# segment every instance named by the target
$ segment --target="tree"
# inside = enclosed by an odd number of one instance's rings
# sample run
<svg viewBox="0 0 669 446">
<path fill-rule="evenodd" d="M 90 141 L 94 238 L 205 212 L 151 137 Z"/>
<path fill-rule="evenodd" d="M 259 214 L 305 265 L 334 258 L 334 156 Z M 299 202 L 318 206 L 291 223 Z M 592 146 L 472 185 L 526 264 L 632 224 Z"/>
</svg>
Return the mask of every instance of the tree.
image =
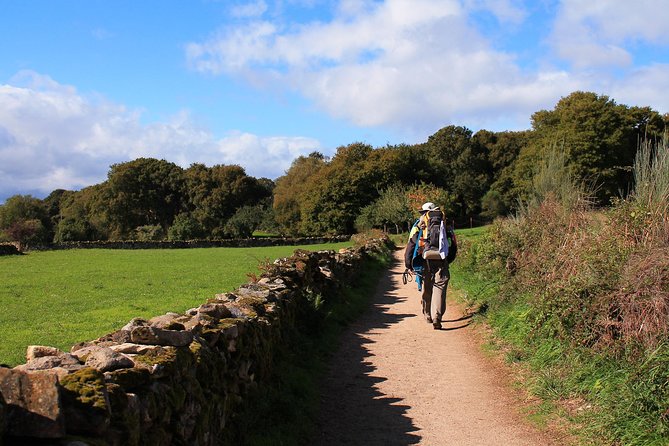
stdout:
<svg viewBox="0 0 669 446">
<path fill-rule="evenodd" d="M 251 237 L 255 229 L 261 225 L 263 218 L 263 214 L 265 210 L 262 205 L 257 205 L 251 206 L 247 205 L 239 208 L 235 213 L 227 222 L 225 226 L 226 235 L 227 234 L 234 238 L 246 238 Z"/>
<path fill-rule="evenodd" d="M 521 150 L 514 171 L 514 180 L 518 193 L 525 198 L 531 186 L 532 173 L 535 166 L 543 160 L 549 152 L 558 150 L 565 153 L 567 166 L 574 175 L 576 180 L 597 184 L 597 197 L 601 203 L 606 203 L 611 198 L 629 190 L 631 179 L 631 170 L 639 140 L 650 135 L 656 135 L 664 124 L 662 117 L 648 108 L 629 107 L 617 104 L 607 96 L 588 92 L 577 91 L 561 99 L 552 111 L 542 110 L 532 114 L 533 131 L 528 145 Z"/>
<path fill-rule="evenodd" d="M 453 212 L 451 216 L 457 218 L 462 218 L 480 214 L 481 209 L 481 200 L 489 188 L 492 180 L 492 168 L 489 158 L 489 149 L 486 139 L 490 134 L 480 134 L 476 139 L 472 138 L 472 131 L 465 127 L 451 125 L 441 129 L 429 138 L 425 145 L 428 159 L 433 166 L 433 175 L 428 181 L 446 190 L 452 198 Z"/>
<path fill-rule="evenodd" d="M 309 182 L 305 185 L 308 192 L 303 195 L 301 205 L 301 219 L 300 232 L 308 234 L 349 234 L 354 232 L 355 221 L 361 209 L 375 200 L 379 194 L 379 187 L 382 183 L 383 175 L 378 167 L 378 158 L 372 156 L 373 148 L 367 144 L 355 143 L 350 145 L 338 148 L 337 152 L 330 162 L 319 171 L 319 175 L 310 177 Z"/>
<path fill-rule="evenodd" d="M 395 232 L 400 234 L 400 228 L 403 228 L 413 217 L 413 213 L 409 203 L 407 188 L 399 184 L 395 184 L 384 190 L 376 202 L 376 212 L 379 220 L 384 226 L 384 231 L 387 231 L 387 225 L 391 225 L 395 226 Z"/>
<path fill-rule="evenodd" d="M 21 246 L 25 246 L 30 243 L 44 243 L 50 240 L 49 234 L 50 222 L 44 203 L 40 200 L 29 195 L 15 195 L 6 200 L 5 204 L 0 207 L 0 229 L 10 241 L 18 242 Z"/>
<path fill-rule="evenodd" d="M 513 174 L 516 160 L 522 148 L 527 145 L 530 135 L 530 131 L 508 132 L 492 132 L 485 130 L 481 130 L 474 135 L 472 139 L 473 144 L 485 147 L 489 163 L 491 184 L 481 199 L 482 215 L 487 218 L 506 215 L 517 208 L 517 197 L 514 190 Z"/>
<path fill-rule="evenodd" d="M 319 176 L 321 171 L 326 165 L 326 159 L 320 152 L 313 152 L 307 156 L 301 156 L 295 159 L 285 174 L 277 179 L 274 194 L 273 207 L 276 220 L 283 233 L 294 234 L 299 233 L 302 208 L 302 203 L 306 193 L 308 184 L 313 184 L 312 178 Z"/>
<path fill-rule="evenodd" d="M 159 225 L 165 230 L 172 222 L 174 218 L 181 210 L 183 181 L 183 169 L 171 162 L 149 158 L 139 158 L 133 161 L 112 165 L 108 177 L 108 185 L 110 194 L 108 203 L 109 211 L 108 215 L 114 234 L 121 237 L 127 237 L 136 227 L 148 225 Z"/>
<path fill-rule="evenodd" d="M 108 239 L 111 230 L 108 218 L 110 195 L 107 183 L 103 183 L 88 187 L 76 192 L 67 192 L 62 195 L 59 204 L 59 212 L 54 239 L 55 242 L 94 240 Z"/>
<path fill-rule="evenodd" d="M 9 225 L 4 231 L 9 240 L 16 242 L 18 251 L 22 251 L 34 243 L 44 242 L 46 238 L 44 226 L 40 220 L 36 219 L 30 219 L 26 220 L 18 220 Z"/>
<path fill-rule="evenodd" d="M 193 164 L 185 171 L 185 195 L 186 209 L 198 223 L 208 237 L 222 237 L 226 235 L 225 227 L 226 223 L 234 214 L 238 208 L 247 205 L 256 205 L 271 196 L 273 183 L 266 179 L 258 179 L 248 176 L 242 167 L 235 165 L 218 165 L 208 168 L 201 164 Z"/>
</svg>

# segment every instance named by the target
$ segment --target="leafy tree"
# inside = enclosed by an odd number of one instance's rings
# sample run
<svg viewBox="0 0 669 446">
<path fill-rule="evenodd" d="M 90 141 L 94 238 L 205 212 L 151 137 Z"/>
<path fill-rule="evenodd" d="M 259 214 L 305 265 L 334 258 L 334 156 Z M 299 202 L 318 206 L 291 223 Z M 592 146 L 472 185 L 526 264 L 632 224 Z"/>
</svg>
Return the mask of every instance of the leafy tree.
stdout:
<svg viewBox="0 0 669 446">
<path fill-rule="evenodd" d="M 4 205 L 0 206 L 0 229 L 9 240 L 18 242 L 22 245 L 29 243 L 39 243 L 48 242 L 50 239 L 49 235 L 50 221 L 44 204 L 41 200 L 29 195 L 16 195 L 7 199 Z"/>
<path fill-rule="evenodd" d="M 482 215 L 487 218 L 505 215 L 517 208 L 517 197 L 514 190 L 513 174 L 516 160 L 520 151 L 528 142 L 530 135 L 530 131 L 510 132 L 492 132 L 485 130 L 481 130 L 474 135 L 472 139 L 475 145 L 484 146 L 487 153 L 490 170 L 490 186 L 481 199 Z"/>
<path fill-rule="evenodd" d="M 257 204 L 271 195 L 272 182 L 266 179 L 258 179 L 248 176 L 242 167 L 235 165 L 218 165 L 208 168 L 201 164 L 195 164 L 185 171 L 185 185 L 186 207 L 191 214 L 203 229 L 205 233 L 211 237 L 222 237 L 226 236 L 225 225 L 240 206 Z"/>
<path fill-rule="evenodd" d="M 384 231 L 387 231 L 387 225 L 391 225 L 395 226 L 395 232 L 399 233 L 401 228 L 405 227 L 413 218 L 413 213 L 409 201 L 407 188 L 398 184 L 395 184 L 384 190 L 379 198 L 375 201 L 377 217 L 384 226 Z"/>
<path fill-rule="evenodd" d="M 463 217 L 479 213 L 481 199 L 487 190 L 491 180 L 487 146 L 473 143 L 471 130 L 464 127 L 450 125 L 443 128 L 428 138 L 426 145 L 428 156 L 434 168 L 434 177 L 430 180 L 435 185 L 443 188 L 450 193 L 453 198 L 454 210 L 453 217 Z"/>
<path fill-rule="evenodd" d="M 10 224 L 4 231 L 9 240 L 16 242 L 18 250 L 22 251 L 34 243 L 40 243 L 46 241 L 45 229 L 41 221 L 37 219 L 29 219 L 25 220 L 17 220 Z"/>
<path fill-rule="evenodd" d="M 301 205 L 301 232 L 308 234 L 344 234 L 353 232 L 355 220 L 358 214 L 363 207 L 373 202 L 378 196 L 379 186 L 383 177 L 383 172 L 376 168 L 378 159 L 372 160 L 373 147 L 360 143 L 355 143 L 348 146 L 340 147 L 334 157 L 319 173 L 317 177 L 312 176 L 306 186 L 309 191 L 303 197 Z"/>
<path fill-rule="evenodd" d="M 325 167 L 327 162 L 324 156 L 321 153 L 313 152 L 307 156 L 301 156 L 294 160 L 284 176 L 279 177 L 276 181 L 276 186 L 274 190 L 274 194 L 273 207 L 276 221 L 283 233 L 294 234 L 299 233 L 302 205 L 306 193 L 308 184 L 313 184 L 312 178 L 320 176 L 321 170 Z"/>
<path fill-rule="evenodd" d="M 63 189 L 56 189 L 49 194 L 43 201 L 43 204 L 46 210 L 48 216 L 50 220 L 49 225 L 52 231 L 56 230 L 58 223 L 60 219 L 60 210 L 61 202 L 65 196 L 72 193 Z M 53 238 L 53 234 L 49 234 L 52 236 L 49 238 Z"/>
<path fill-rule="evenodd" d="M 58 221 L 55 232 L 54 241 L 58 242 L 103 239 L 107 239 L 111 230 L 108 222 L 109 205 L 109 190 L 106 182 L 88 187 L 76 192 L 67 192 L 62 194 L 59 204 L 60 213 L 57 217 Z"/>
<path fill-rule="evenodd" d="M 108 177 L 108 186 L 110 194 L 107 204 L 109 208 L 108 216 L 112 231 L 116 235 L 123 237 L 128 236 L 132 230 L 138 227 L 148 225 L 160 225 L 164 230 L 168 227 L 181 209 L 181 196 L 183 185 L 183 169 L 171 162 L 149 158 L 139 158 L 133 161 L 112 165 Z"/>
<path fill-rule="evenodd" d="M 247 205 L 239 208 L 236 212 L 227 222 L 225 226 L 225 230 L 227 234 L 234 238 L 246 238 L 251 237 L 254 231 L 261 225 L 263 218 L 263 214 L 265 210 L 264 206 L 260 205 L 251 206 Z"/>
<path fill-rule="evenodd" d="M 561 151 L 565 153 L 567 166 L 578 181 L 594 182 L 597 186 L 599 202 L 605 203 L 610 198 L 628 190 L 631 179 L 631 169 L 639 140 L 650 135 L 655 135 L 664 124 L 662 117 L 648 108 L 629 107 L 617 104 L 607 96 L 588 92 L 577 91 L 561 99 L 552 111 L 542 110 L 532 114 L 533 133 L 529 143 L 520 153 L 513 173 L 517 191 L 525 199 L 531 186 L 533 168 L 551 151 Z"/>
</svg>

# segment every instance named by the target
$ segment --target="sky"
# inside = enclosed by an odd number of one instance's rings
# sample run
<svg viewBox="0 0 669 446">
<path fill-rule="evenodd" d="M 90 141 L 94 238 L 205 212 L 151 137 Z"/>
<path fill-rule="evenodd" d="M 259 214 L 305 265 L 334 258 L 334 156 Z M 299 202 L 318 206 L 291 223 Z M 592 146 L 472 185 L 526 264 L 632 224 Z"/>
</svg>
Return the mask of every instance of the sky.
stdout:
<svg viewBox="0 0 669 446">
<path fill-rule="evenodd" d="M 143 157 L 161 158 L 186 168 L 193 163 L 241 165 L 249 175 L 274 179 L 284 174 L 296 157 L 318 151 L 331 157 L 338 147 L 361 141 L 374 147 L 420 143 L 448 124 L 497 131 L 529 129 L 533 112 L 552 109 L 559 99 L 578 89 L 608 96 L 619 104 L 649 106 L 663 114 L 669 112 L 669 0 L 250 0 L 0 0 L 0 203 L 13 194 L 30 194 L 41 199 L 57 188 L 75 190 L 104 181 L 111 165 Z"/>
</svg>

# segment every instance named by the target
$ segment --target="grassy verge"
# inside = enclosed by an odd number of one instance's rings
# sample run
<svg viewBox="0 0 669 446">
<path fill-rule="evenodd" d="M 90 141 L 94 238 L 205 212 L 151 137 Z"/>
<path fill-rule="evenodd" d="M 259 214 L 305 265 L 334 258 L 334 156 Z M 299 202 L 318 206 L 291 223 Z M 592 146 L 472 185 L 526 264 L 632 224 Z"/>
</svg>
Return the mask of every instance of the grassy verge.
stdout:
<svg viewBox="0 0 669 446">
<path fill-rule="evenodd" d="M 337 249 L 352 245 L 348 242 L 337 244 L 251 248 L 216 248 L 173 250 L 83 250 L 32 252 L 28 255 L 0 257 L 0 339 L 0 363 L 15 365 L 24 361 L 25 347 L 32 344 L 49 345 L 68 350 L 75 343 L 96 338 L 121 327 L 133 317 L 149 318 L 169 311 L 182 312 L 221 292 L 230 291 L 248 280 L 247 274 L 257 272 L 258 262 L 290 255 L 297 248 L 312 250 Z"/>
<path fill-rule="evenodd" d="M 503 355 L 519 374 L 522 387 L 538 398 L 539 402 L 530 411 L 530 419 L 540 425 L 559 424 L 570 431 L 580 444 L 599 445 L 637 445 L 652 446 L 669 445 L 669 343 L 661 343 L 654 349 L 633 357 L 614 353 L 610 350 L 573 342 L 570 338 L 561 338 L 537 323 L 537 305 L 544 296 L 530 293 L 504 283 L 504 275 L 492 268 L 475 268 L 476 264 L 472 257 L 487 255 L 485 247 L 475 246 L 477 242 L 484 243 L 479 234 L 473 234 L 472 240 L 464 230 L 461 234 L 463 254 L 452 266 L 452 283 L 469 304 L 479 309 L 479 320 L 484 320 L 492 329 L 489 347 Z"/>
<path fill-rule="evenodd" d="M 320 399 L 320 381 L 325 373 L 328 359 L 332 352 L 336 350 L 339 338 L 345 327 L 354 320 L 367 308 L 369 301 L 380 278 L 389 265 L 391 255 L 383 255 L 368 261 L 365 267 L 365 271 L 354 284 L 346 286 L 336 302 L 329 306 L 327 301 L 322 309 L 325 315 L 322 323 L 317 330 L 305 328 L 296 332 L 289 345 L 276 355 L 275 371 L 271 386 L 266 386 L 256 391 L 250 403 L 248 412 L 239 417 L 239 421 L 245 423 L 238 427 L 246 436 L 240 444 L 251 446 L 279 446 L 311 444 L 314 437 Z"/>
</svg>

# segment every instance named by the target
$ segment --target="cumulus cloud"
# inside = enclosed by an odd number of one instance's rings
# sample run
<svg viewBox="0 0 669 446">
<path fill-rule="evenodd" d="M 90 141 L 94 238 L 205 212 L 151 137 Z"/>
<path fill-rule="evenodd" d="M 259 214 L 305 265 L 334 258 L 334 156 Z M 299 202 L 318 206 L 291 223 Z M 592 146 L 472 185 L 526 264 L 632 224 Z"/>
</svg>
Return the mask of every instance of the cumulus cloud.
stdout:
<svg viewBox="0 0 669 446">
<path fill-rule="evenodd" d="M 260 19 L 216 31 L 207 41 L 187 44 L 186 55 L 193 69 L 212 74 L 229 74 L 256 79 L 264 76 L 264 81 L 300 92 L 330 114 L 361 126 L 387 126 L 425 137 L 443 125 L 451 123 L 482 127 L 498 119 L 501 112 L 513 128 L 527 127 L 532 112 L 565 94 L 580 82 L 570 79 L 564 84 L 564 73 L 553 68 L 539 73 L 524 73 L 517 66 L 514 55 L 497 50 L 471 25 L 468 14 L 473 10 L 486 10 L 504 22 L 520 23 L 527 13 L 513 1 L 470 0 L 463 2 L 452 0 L 387 0 L 382 2 L 370 1 L 340 1 L 331 21 L 284 25 L 278 20 Z"/>
<path fill-rule="evenodd" d="M 549 39 L 558 54 L 578 68 L 606 66 L 629 66 L 634 58 L 629 49 L 641 43 L 663 45 L 669 44 L 669 30 L 666 25 L 669 21 L 669 8 L 664 7 L 654 0 L 640 0 L 633 2 L 625 0 L 611 0 L 603 2 L 585 2 L 578 0 L 562 0 L 556 18 L 552 34 Z"/>
<path fill-rule="evenodd" d="M 630 75 L 622 79 L 612 81 L 605 89 L 606 94 L 613 98 L 618 102 L 631 105 L 650 106 L 656 110 L 666 113 L 669 109 L 669 96 L 663 93 L 669 92 L 669 64 L 659 64 L 659 63 L 633 70 Z"/>
<path fill-rule="evenodd" d="M 208 164 L 238 164 L 244 167 L 250 175 L 274 178 L 283 174 L 295 157 L 320 149 L 320 143 L 313 138 L 284 136 L 262 137 L 234 132 L 223 138 L 217 138 L 207 129 L 198 126 L 187 112 L 181 112 L 167 122 L 140 123 L 141 113 L 96 97 L 87 97 L 77 92 L 75 88 L 60 84 L 48 77 L 31 72 L 23 72 L 8 84 L 0 85 L 0 191 L 0 200 L 17 190 L 34 191 L 45 194 L 57 188 L 76 189 L 103 181 L 111 164 L 143 157 L 163 158 L 185 167 L 195 162 Z"/>
<path fill-rule="evenodd" d="M 660 8 L 655 0 L 591 2 L 563 0 L 552 6 L 544 4 L 530 8 L 521 0 L 344 0 L 333 3 L 332 18 L 299 23 L 278 15 L 270 6 L 264 15 L 219 29 L 204 41 L 186 45 L 186 56 L 193 69 L 210 74 L 238 76 L 254 84 L 270 85 L 297 92 L 331 115 L 359 126 L 392 128 L 422 139 L 444 125 L 452 123 L 475 128 L 489 128 L 503 122 L 506 129 L 528 128 L 530 115 L 536 110 L 553 106 L 559 98 L 577 90 L 593 90 L 599 93 L 627 92 L 634 88 L 656 89 L 664 84 L 656 75 L 661 68 L 636 67 L 634 58 L 639 45 L 666 45 L 669 41 L 669 8 Z M 501 25 L 512 25 L 517 31 L 535 19 L 547 20 L 543 38 L 529 44 L 524 51 L 537 54 L 532 64 L 520 63 L 517 55 L 488 40 L 471 17 L 481 13 L 492 14 Z M 646 96 L 626 96 L 631 104 L 638 105 Z M 640 81 L 654 81 L 653 85 L 638 85 Z"/>
</svg>

